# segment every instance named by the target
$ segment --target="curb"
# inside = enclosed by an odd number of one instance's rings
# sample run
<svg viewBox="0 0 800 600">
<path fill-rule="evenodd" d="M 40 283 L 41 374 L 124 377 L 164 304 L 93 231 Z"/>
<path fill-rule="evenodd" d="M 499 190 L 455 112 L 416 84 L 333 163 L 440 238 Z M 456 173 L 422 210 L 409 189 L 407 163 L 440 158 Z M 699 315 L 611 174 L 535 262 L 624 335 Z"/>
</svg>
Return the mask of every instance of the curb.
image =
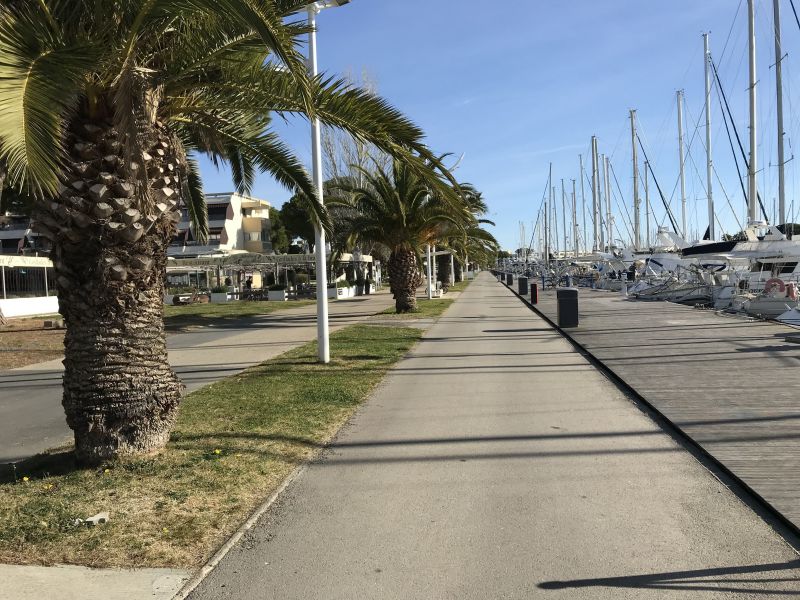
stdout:
<svg viewBox="0 0 800 600">
<path fill-rule="evenodd" d="M 772 527 L 796 552 L 800 552 L 800 525 L 795 524 L 787 518 L 714 456 L 705 449 L 687 433 L 667 417 L 636 390 L 565 330 L 561 328 L 527 299 L 506 283 L 498 280 L 532 311 L 557 331 L 594 366 L 625 392 L 667 433 L 676 440 L 719 480 Z"/>
<path fill-rule="evenodd" d="M 253 511 L 249 517 L 216 552 L 180 589 L 172 598 L 172 600 L 185 600 L 216 567 L 225 557 L 246 532 L 250 530 L 267 511 L 289 485 L 302 475 L 311 463 L 307 462 L 295 468 L 295 469 L 267 499 Z"/>
</svg>

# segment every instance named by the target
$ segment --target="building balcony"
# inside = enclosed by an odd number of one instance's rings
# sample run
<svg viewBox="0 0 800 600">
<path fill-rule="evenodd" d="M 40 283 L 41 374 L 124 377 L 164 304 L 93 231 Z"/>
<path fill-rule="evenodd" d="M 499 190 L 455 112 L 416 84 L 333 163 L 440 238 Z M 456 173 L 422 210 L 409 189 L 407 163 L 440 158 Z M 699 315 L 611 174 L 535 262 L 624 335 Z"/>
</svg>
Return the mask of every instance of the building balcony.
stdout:
<svg viewBox="0 0 800 600">
<path fill-rule="evenodd" d="M 253 234 L 257 233 L 260 234 L 264 226 L 263 219 L 255 217 L 248 217 L 243 218 L 242 222 L 243 232 L 246 234 Z"/>
</svg>

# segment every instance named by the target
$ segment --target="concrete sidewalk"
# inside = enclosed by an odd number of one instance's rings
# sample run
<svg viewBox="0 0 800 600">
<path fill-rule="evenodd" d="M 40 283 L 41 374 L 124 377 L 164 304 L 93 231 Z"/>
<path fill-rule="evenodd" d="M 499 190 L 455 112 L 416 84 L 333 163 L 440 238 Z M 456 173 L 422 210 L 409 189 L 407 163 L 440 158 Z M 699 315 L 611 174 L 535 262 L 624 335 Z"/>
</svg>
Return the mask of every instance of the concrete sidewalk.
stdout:
<svg viewBox="0 0 800 600">
<path fill-rule="evenodd" d="M 167 336 L 170 363 L 184 382 L 189 392 L 274 357 L 316 338 L 316 305 L 279 311 L 268 315 L 244 318 L 238 321 L 222 320 L 223 325 L 205 327 Z M 72 434 L 66 424 L 61 404 L 63 367 L 60 359 L 12 370 L 0 372 L 0 463 L 17 461 L 70 441 Z M 333 330 L 361 321 L 393 304 L 392 295 L 385 291 L 377 294 L 329 303 L 329 323 Z"/>
<path fill-rule="evenodd" d="M 611 599 L 800 597 L 800 562 L 795 551 L 776 532 L 642 412 L 559 335 L 485 272 L 470 286 L 360 410 L 325 456 L 302 474 L 189 597 L 193 600 L 252 599 L 455 599 L 606 598 Z"/>
</svg>

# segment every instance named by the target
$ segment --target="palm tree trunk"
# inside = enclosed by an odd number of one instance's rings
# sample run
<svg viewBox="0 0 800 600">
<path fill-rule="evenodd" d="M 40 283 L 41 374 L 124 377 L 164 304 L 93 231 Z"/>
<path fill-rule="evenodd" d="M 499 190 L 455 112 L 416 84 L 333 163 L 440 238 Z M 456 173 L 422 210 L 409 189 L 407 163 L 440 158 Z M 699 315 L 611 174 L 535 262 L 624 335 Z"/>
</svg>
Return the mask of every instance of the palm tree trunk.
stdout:
<svg viewBox="0 0 800 600">
<path fill-rule="evenodd" d="M 175 145 L 168 136 L 154 129 L 149 151 L 140 158 L 140 164 L 125 164 L 118 135 L 110 124 L 96 121 L 75 126 L 69 149 L 71 163 L 58 201 L 40 207 L 36 216 L 36 228 L 53 242 L 52 252 L 61 312 L 66 322 L 63 404 L 68 425 L 74 432 L 77 458 L 90 463 L 123 455 L 155 452 L 167 443 L 183 390 L 183 385 L 168 364 L 163 319 L 163 291 L 167 249 L 178 221 L 176 176 L 180 168 Z"/>
<path fill-rule="evenodd" d="M 415 310 L 417 305 L 416 300 L 416 290 L 419 285 L 420 275 L 416 255 L 412 249 L 400 248 L 391 252 L 388 263 L 388 270 L 391 291 L 395 300 L 397 314 Z"/>
</svg>

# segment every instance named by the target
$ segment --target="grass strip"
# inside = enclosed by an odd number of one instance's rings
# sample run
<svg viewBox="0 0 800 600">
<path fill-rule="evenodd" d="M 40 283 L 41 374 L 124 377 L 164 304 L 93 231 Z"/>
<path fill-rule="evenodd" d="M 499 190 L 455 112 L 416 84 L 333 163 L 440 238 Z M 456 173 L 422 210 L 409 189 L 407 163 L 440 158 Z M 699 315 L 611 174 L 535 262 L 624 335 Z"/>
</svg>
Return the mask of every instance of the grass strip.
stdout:
<svg viewBox="0 0 800 600">
<path fill-rule="evenodd" d="M 463 280 L 450 286 L 450 291 L 454 291 L 459 292 L 464 291 L 470 284 L 474 280 Z"/>
<path fill-rule="evenodd" d="M 188 305 L 168 305 L 164 306 L 165 327 L 169 330 L 184 329 L 188 327 L 208 325 L 212 323 L 224 324 L 228 321 L 245 317 L 270 314 L 277 311 L 306 306 L 315 304 L 315 300 L 295 300 L 282 302 L 274 301 L 247 301 L 239 300 L 216 304 L 206 303 L 200 303 Z"/>
<path fill-rule="evenodd" d="M 455 301 L 451 298 L 445 298 L 443 299 L 430 299 L 432 300 L 422 299 L 418 300 L 416 310 L 404 313 L 396 313 L 394 305 L 377 314 L 381 320 L 391 319 L 404 320 L 410 320 L 428 318 L 435 318 L 441 316 L 444 311 Z"/>
<path fill-rule="evenodd" d="M 354 325 L 331 335 L 332 360 L 329 365 L 318 364 L 315 341 L 239 374 L 192 393 L 184 401 L 172 439 L 164 451 L 153 457 L 118 460 L 94 469 L 78 469 L 68 449 L 33 458 L 0 476 L 0 562 L 22 564 L 66 563 L 98 567 L 190 567 L 200 565 L 295 468 L 320 450 L 382 379 L 389 368 L 408 352 L 423 332 L 412 327 Z M 110 522 L 90 529 L 73 521 L 109 510 Z"/>
</svg>

